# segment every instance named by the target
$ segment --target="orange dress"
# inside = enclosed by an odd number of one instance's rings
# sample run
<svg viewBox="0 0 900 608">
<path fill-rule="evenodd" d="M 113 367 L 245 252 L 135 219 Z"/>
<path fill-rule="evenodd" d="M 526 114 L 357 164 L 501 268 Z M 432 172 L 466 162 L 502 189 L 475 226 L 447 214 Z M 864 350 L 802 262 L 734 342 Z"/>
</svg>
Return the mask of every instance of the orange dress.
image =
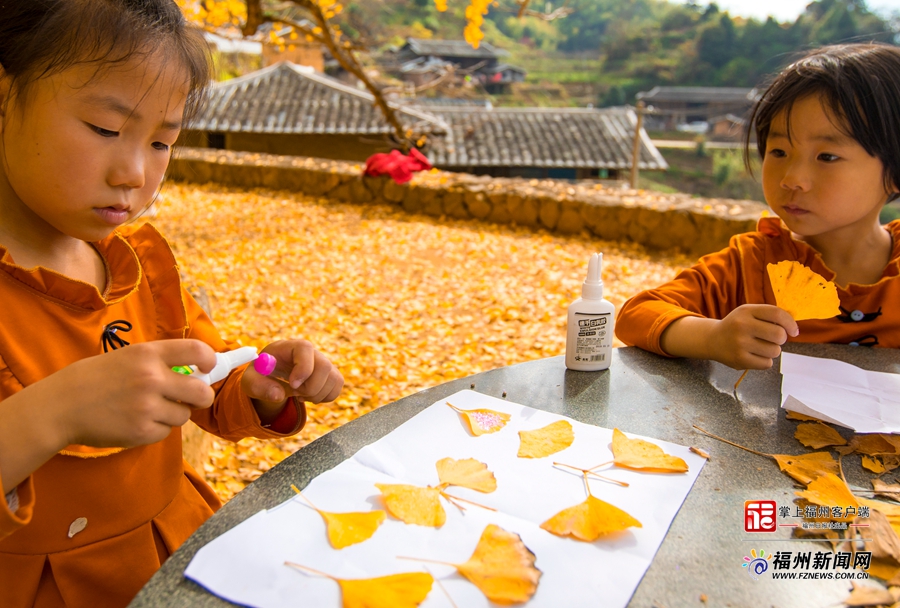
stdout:
<svg viewBox="0 0 900 608">
<path fill-rule="evenodd" d="M 616 336 L 625 343 L 666 356 L 660 345 L 660 338 L 667 327 L 676 320 L 688 316 L 721 319 L 742 304 L 776 304 L 766 265 L 784 260 L 797 261 L 831 281 L 836 274 L 824 264 L 819 253 L 807 244 L 796 240 L 778 218 L 764 218 L 759 221 L 757 231 L 733 236 L 727 249 L 704 257 L 693 267 L 682 272 L 672 281 L 656 288 L 641 292 L 626 302 L 618 314 L 615 327 Z M 896 348 L 900 347 L 900 315 L 897 311 L 900 296 L 900 219 L 885 226 L 893 238 L 893 251 L 880 280 L 872 285 L 849 284 L 846 288 L 837 287 L 842 314 L 830 319 L 798 321 L 800 333 L 789 341 L 848 344 Z"/>
<path fill-rule="evenodd" d="M 164 441 L 126 450 L 70 446 L 47 462 L 17 487 L 20 507 L 13 513 L 0 495 L 0 606 L 7 608 L 41 607 L 97 608 L 125 606 L 166 559 L 222 504 L 213 491 L 183 459 L 180 428 L 175 428 Z M 103 295 L 94 286 L 43 268 L 27 270 L 15 265 L 6 250 L 0 246 L 0 400 L 80 359 L 102 353 L 101 338 L 105 325 L 117 320 L 129 320 L 134 329 L 120 336 L 132 343 L 173 338 L 198 338 L 220 351 L 229 349 L 201 308 L 181 287 L 176 261 L 165 239 L 151 226 L 121 229 L 95 245 L 107 264 L 107 290 Z M 191 419 L 204 429 L 232 442 L 248 436 L 271 438 L 287 436 L 262 427 L 251 401 L 240 389 L 241 369 L 214 387 L 217 394 L 213 407 L 196 411 Z M 85 517 L 87 526 L 70 538 L 70 524 Z M 295 433 L 305 420 L 305 412 L 298 410 L 297 423 Z"/>
</svg>

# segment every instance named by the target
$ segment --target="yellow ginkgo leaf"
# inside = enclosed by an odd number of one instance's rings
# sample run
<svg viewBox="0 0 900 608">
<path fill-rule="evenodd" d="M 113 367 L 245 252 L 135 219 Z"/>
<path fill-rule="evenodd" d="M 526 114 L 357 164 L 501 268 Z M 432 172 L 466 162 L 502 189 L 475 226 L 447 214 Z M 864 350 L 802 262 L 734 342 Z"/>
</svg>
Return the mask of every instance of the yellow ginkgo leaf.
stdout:
<svg viewBox="0 0 900 608">
<path fill-rule="evenodd" d="M 331 544 L 336 550 L 365 541 L 372 536 L 385 519 L 385 512 L 380 510 L 373 511 L 363 512 L 331 513 L 332 512 L 318 511 L 326 523 L 328 537 Z"/>
<path fill-rule="evenodd" d="M 650 472 L 667 473 L 682 473 L 688 471 L 688 466 L 683 459 L 666 454 L 659 446 L 644 440 L 629 438 L 617 429 L 613 429 L 612 449 L 615 465 L 626 468 Z"/>
<path fill-rule="evenodd" d="M 839 474 L 839 463 L 827 452 L 813 452 L 800 455 L 785 455 L 775 454 L 771 455 L 776 461 L 781 471 L 785 473 L 802 484 L 807 485 L 817 478 L 829 473 Z"/>
<path fill-rule="evenodd" d="M 806 490 L 795 492 L 796 495 L 814 504 L 831 507 L 837 505 L 845 507 L 852 506 L 858 510 L 859 503 L 845 482 L 837 476 L 831 473 L 827 473 L 810 482 Z M 844 517 L 830 519 L 853 519 L 854 515 Z"/>
<path fill-rule="evenodd" d="M 879 474 L 884 473 L 886 470 L 884 465 L 878 458 L 874 457 L 866 456 L 862 456 L 861 461 L 861 466 L 866 469 L 874 473 Z"/>
<path fill-rule="evenodd" d="M 767 269 L 777 306 L 789 312 L 795 321 L 810 319 L 828 319 L 840 314 L 840 302 L 835 285 L 799 262 L 786 260 L 773 264 L 768 264 Z"/>
<path fill-rule="evenodd" d="M 534 567 L 535 556 L 524 544 L 518 534 L 509 532 L 493 524 L 489 524 L 485 529 L 471 557 L 465 563 L 456 565 L 459 572 L 481 590 L 490 601 L 500 604 L 520 603 L 528 601 L 536 591 L 541 574 L 540 570 Z"/>
<path fill-rule="evenodd" d="M 825 424 L 816 422 L 799 424 L 794 436 L 799 442 L 808 447 L 815 449 L 819 449 L 823 447 L 835 445 L 846 445 L 847 441 L 833 428 Z"/>
<path fill-rule="evenodd" d="M 461 460 L 456 460 L 452 458 L 443 458 L 436 463 L 437 472 L 442 485 L 450 485 L 469 488 L 480 492 L 487 493 L 493 492 L 497 487 L 497 483 L 493 473 L 487 469 L 487 465 L 472 458 Z"/>
<path fill-rule="evenodd" d="M 575 506 L 564 509 L 549 519 L 542 523 L 540 527 L 558 536 L 570 536 L 578 540 L 591 542 L 602 536 L 621 531 L 631 527 L 642 527 L 640 522 L 621 509 L 589 495 L 585 501 Z"/>
<path fill-rule="evenodd" d="M 402 484 L 379 484 L 375 486 L 381 491 L 386 508 L 391 515 L 405 523 L 434 527 L 441 527 L 446 522 L 446 513 L 440 502 L 440 490 L 432 487 L 424 487 Z"/>
<path fill-rule="evenodd" d="M 447 405 L 463 416 L 468 426 L 471 433 L 476 436 L 493 433 L 502 429 L 512 417 L 508 414 L 488 409 L 461 410 L 448 402 Z"/>
<path fill-rule="evenodd" d="M 434 581 L 432 575 L 424 572 L 409 572 L 367 579 L 341 579 L 311 568 L 291 562 L 284 562 L 289 566 L 298 570 L 323 576 L 337 582 L 341 588 L 343 608 L 417 608 L 428 595 Z"/>
<path fill-rule="evenodd" d="M 574 432 L 571 424 L 565 420 L 560 420 L 539 429 L 527 431 L 519 431 L 520 445 L 518 452 L 518 458 L 539 458 L 548 456 L 568 448 L 574 442 Z"/>
</svg>

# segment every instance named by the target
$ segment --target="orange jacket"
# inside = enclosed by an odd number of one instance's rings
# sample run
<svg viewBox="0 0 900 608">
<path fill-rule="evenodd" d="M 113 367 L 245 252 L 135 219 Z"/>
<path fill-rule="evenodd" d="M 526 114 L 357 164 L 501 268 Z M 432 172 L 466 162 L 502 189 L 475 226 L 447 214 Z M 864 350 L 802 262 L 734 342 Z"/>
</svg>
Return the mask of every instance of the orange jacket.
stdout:
<svg viewBox="0 0 900 608">
<path fill-rule="evenodd" d="M 732 237 L 729 246 L 721 251 L 704 257 L 692 268 L 682 271 L 674 280 L 659 287 L 639 293 L 624 304 L 616 320 L 615 333 L 624 342 L 666 356 L 660 345 L 660 338 L 667 327 L 676 320 L 686 316 L 693 316 L 722 319 L 738 306 L 750 303 L 775 305 L 774 294 L 767 274 L 767 264 L 785 260 L 798 261 L 831 281 L 836 274 L 825 266 L 819 253 L 807 244 L 795 240 L 778 218 L 764 218 L 759 221 L 757 231 Z M 799 321 L 800 334 L 789 341 L 849 344 L 900 348 L 900 315 L 897 311 L 900 297 L 900 219 L 885 226 L 893 237 L 893 252 L 880 280 L 872 285 L 849 284 L 846 288 L 837 287 L 843 314 L 832 319 Z"/>
<path fill-rule="evenodd" d="M 7 608 L 42 607 L 97 608 L 125 606 L 165 560 L 221 505 L 213 490 L 183 461 L 180 428 L 175 428 L 165 441 L 126 450 L 70 446 L 41 467 L 17 488 L 20 506 L 14 514 L 0 495 L 0 606 Z M 131 343 L 182 337 L 200 339 L 219 351 L 228 349 L 208 317 L 181 286 L 176 261 L 166 241 L 151 225 L 120 230 L 95 245 L 107 264 L 109 283 L 104 295 L 91 285 L 43 268 L 27 270 L 15 265 L 7 251 L 0 246 L 0 400 L 78 360 L 102 353 L 101 338 L 104 326 L 120 318 L 133 323 L 133 331 L 118 334 Z M 241 369 L 214 387 L 217 393 L 213 407 L 195 412 L 192 420 L 211 433 L 232 441 L 248 436 L 264 438 L 285 436 L 263 428 L 249 398 L 240 390 Z M 85 529 L 69 538 L 70 524 L 80 517 L 88 520 Z"/>
</svg>

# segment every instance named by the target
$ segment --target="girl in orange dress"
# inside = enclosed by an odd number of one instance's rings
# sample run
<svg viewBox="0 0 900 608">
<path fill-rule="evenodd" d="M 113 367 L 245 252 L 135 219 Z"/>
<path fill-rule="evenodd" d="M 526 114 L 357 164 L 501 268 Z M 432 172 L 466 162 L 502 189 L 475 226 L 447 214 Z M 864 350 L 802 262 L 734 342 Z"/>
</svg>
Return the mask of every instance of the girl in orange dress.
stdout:
<svg viewBox="0 0 900 608">
<path fill-rule="evenodd" d="M 215 363 L 215 352 L 229 349 L 207 316 L 181 286 L 176 261 L 165 239 L 151 226 L 125 226 L 150 204 L 159 188 L 181 125 L 197 109 L 211 75 L 203 35 L 189 29 L 174 0 L 3 0 L 0 21 L 0 488 L 0 607 L 124 607 L 162 563 L 220 504 L 214 493 L 182 459 L 180 428 L 188 419 L 224 439 L 282 437 L 299 431 L 305 420 L 303 401 L 324 402 L 336 399 L 344 381 L 335 367 L 306 340 L 275 341 L 263 350 L 277 359 L 278 381 L 241 367 L 212 387 L 171 370 L 172 366 L 195 365 L 208 372 Z"/>
</svg>

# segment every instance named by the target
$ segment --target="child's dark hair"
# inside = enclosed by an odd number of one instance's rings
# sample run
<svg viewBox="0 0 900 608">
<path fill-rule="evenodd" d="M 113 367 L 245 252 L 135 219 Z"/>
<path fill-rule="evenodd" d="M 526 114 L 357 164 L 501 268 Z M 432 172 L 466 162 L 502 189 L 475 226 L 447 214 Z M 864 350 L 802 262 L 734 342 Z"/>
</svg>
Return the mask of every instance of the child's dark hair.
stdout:
<svg viewBox="0 0 900 608">
<path fill-rule="evenodd" d="M 184 114 L 185 123 L 195 114 L 208 89 L 211 73 L 208 47 L 201 32 L 189 27 L 175 0 L 0 0 L 0 65 L 12 80 L 14 94 L 25 99 L 31 84 L 42 78 L 81 64 L 95 65 L 98 72 L 110 66 L 160 53 L 167 64 L 180 64 L 186 72 L 188 94 Z"/>
<path fill-rule="evenodd" d="M 826 46 L 811 52 L 786 68 L 771 83 L 753 109 L 750 129 L 755 129 L 757 149 L 761 158 L 765 155 L 767 137 L 773 120 L 783 110 L 788 120 L 788 137 L 790 137 L 790 112 L 794 103 L 811 95 L 818 95 L 828 111 L 832 113 L 837 127 L 860 144 L 870 155 L 878 158 L 884 166 L 884 184 L 887 191 L 900 187 L 900 48 L 884 44 L 873 43 Z M 751 130 L 747 131 L 744 148 L 745 160 L 749 168 Z"/>
</svg>

